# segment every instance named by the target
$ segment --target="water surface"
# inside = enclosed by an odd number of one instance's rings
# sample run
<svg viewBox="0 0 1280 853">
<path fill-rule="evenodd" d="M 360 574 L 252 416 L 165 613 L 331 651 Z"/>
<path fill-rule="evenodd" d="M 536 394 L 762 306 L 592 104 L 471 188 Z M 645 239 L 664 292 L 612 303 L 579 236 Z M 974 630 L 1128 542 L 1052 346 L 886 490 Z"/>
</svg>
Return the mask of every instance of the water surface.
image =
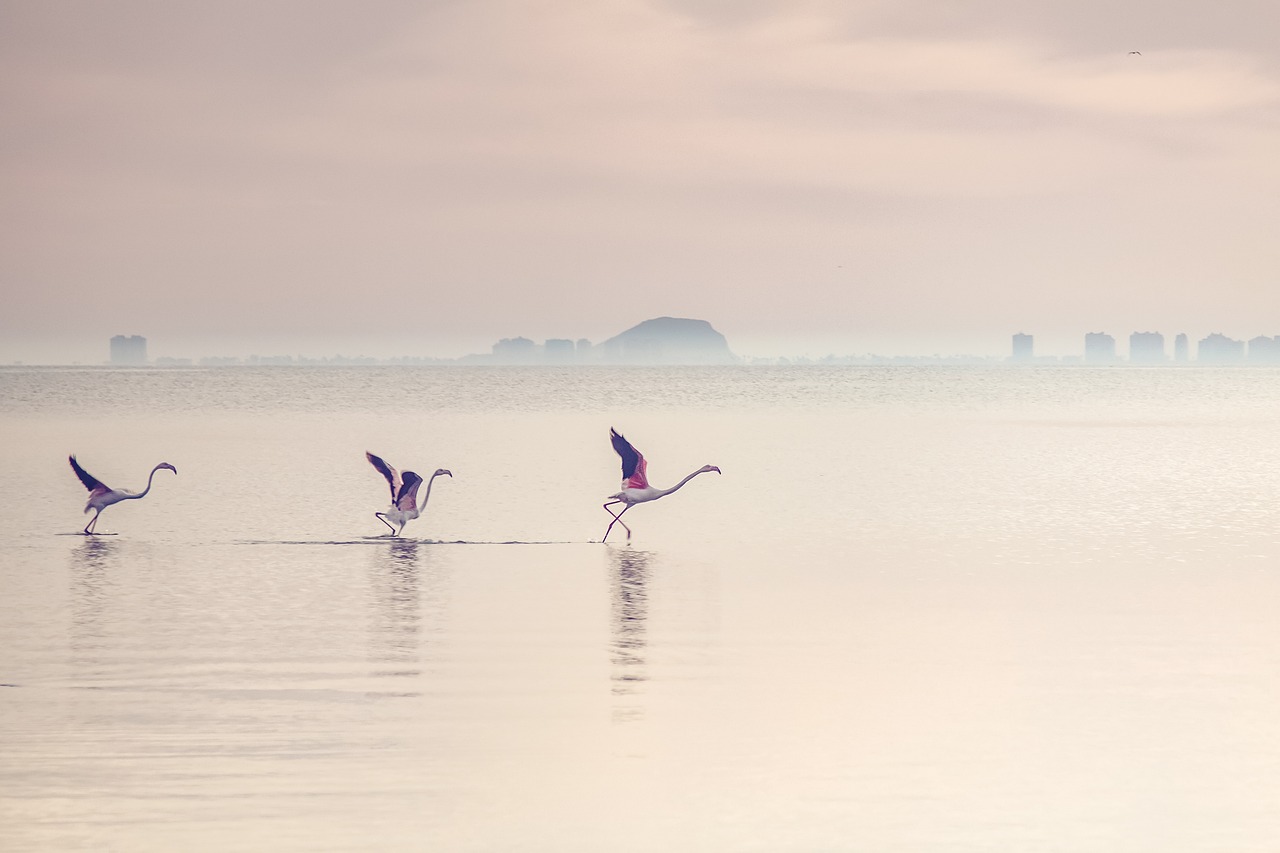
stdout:
<svg viewBox="0 0 1280 853">
<path fill-rule="evenodd" d="M 1265 851 L 1280 837 L 1280 638 L 1275 629 L 1280 591 L 1280 373 L 1274 370 L 834 368 L 691 369 L 249 368 L 194 370 L 0 369 L 0 467 L 7 481 L 0 514 L 0 844 L 7 850 L 1060 850 Z M 651 480 L 663 486 L 708 462 L 723 468 L 627 515 L 636 537 L 603 545 L 603 498 L 619 486 L 608 428 L 617 426 L 648 456 Z M 370 449 L 403 469 L 451 468 L 401 542 L 380 536 L 387 486 L 362 457 Z M 70 452 L 108 485 L 140 489 L 155 462 L 173 462 L 147 498 L 106 509 L 94 538 L 81 536 L 85 492 L 65 462 Z"/>
</svg>

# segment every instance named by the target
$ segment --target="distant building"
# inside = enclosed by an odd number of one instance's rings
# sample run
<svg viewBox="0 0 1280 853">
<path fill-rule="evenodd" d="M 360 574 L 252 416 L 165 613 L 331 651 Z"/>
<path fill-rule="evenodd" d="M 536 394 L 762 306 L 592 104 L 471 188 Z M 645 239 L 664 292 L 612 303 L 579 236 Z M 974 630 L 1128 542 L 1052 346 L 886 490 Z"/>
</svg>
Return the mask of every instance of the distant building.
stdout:
<svg viewBox="0 0 1280 853">
<path fill-rule="evenodd" d="M 1017 333 L 1012 336 L 1012 351 L 1011 360 L 1017 362 L 1029 362 L 1033 360 L 1034 356 L 1034 339 L 1032 335 L 1021 333 Z"/>
<path fill-rule="evenodd" d="M 565 339 L 549 339 L 544 342 L 543 351 L 544 360 L 549 363 L 564 364 L 572 363 L 575 359 L 575 346 L 573 341 Z"/>
<path fill-rule="evenodd" d="M 1227 364 L 1240 362 L 1244 359 L 1245 351 L 1245 345 L 1243 341 L 1237 341 L 1219 333 L 1212 333 L 1198 343 L 1197 362 L 1208 364 Z"/>
<path fill-rule="evenodd" d="M 537 348 L 532 340 L 522 337 L 501 339 L 491 347 L 494 361 L 507 364 L 518 363 L 531 363 L 536 360 Z"/>
<path fill-rule="evenodd" d="M 590 340 L 583 338 L 576 341 L 575 348 L 575 353 L 578 361 L 584 363 L 588 361 L 591 357 L 593 346 Z"/>
<path fill-rule="evenodd" d="M 1259 336 L 1248 341 L 1247 350 L 1247 358 L 1252 363 L 1280 363 L 1280 336 L 1273 337 Z"/>
<path fill-rule="evenodd" d="M 1157 332 L 1133 332 L 1130 337 L 1129 359 L 1132 364 L 1158 364 L 1165 362 L 1164 340 L 1163 335 Z"/>
<path fill-rule="evenodd" d="M 1116 346 L 1114 337 L 1108 334 L 1101 332 L 1097 333 L 1086 333 L 1085 338 L 1085 360 L 1088 363 L 1107 364 L 1116 362 Z"/>
<path fill-rule="evenodd" d="M 147 363 L 146 337 L 137 335 L 129 336 L 117 335 L 110 339 L 110 363 L 116 365 L 139 365 Z"/>
<path fill-rule="evenodd" d="M 1175 337 L 1174 348 L 1174 360 L 1178 363 L 1186 363 L 1189 359 L 1189 341 L 1188 336 L 1184 333 L 1180 333 Z"/>
</svg>

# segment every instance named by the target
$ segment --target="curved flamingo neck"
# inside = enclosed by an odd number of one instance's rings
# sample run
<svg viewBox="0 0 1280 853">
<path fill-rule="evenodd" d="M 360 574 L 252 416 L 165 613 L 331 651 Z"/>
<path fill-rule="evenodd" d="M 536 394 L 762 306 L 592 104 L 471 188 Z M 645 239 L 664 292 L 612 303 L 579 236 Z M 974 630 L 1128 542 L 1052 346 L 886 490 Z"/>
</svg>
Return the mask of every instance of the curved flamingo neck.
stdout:
<svg viewBox="0 0 1280 853">
<path fill-rule="evenodd" d="M 441 474 L 434 472 L 428 481 L 426 490 L 423 497 L 420 511 L 425 509 L 427 502 L 428 502 L 434 480 Z"/>
<path fill-rule="evenodd" d="M 693 472 L 671 487 L 667 489 L 659 491 L 658 497 L 664 496 L 673 493 L 701 473 L 706 473 L 706 471 L 700 469 Z"/>
<path fill-rule="evenodd" d="M 135 494 L 127 495 L 127 499 L 139 499 L 148 494 L 151 488 L 155 473 L 162 467 L 158 465 L 151 470 L 146 487 L 142 492 Z"/>
</svg>

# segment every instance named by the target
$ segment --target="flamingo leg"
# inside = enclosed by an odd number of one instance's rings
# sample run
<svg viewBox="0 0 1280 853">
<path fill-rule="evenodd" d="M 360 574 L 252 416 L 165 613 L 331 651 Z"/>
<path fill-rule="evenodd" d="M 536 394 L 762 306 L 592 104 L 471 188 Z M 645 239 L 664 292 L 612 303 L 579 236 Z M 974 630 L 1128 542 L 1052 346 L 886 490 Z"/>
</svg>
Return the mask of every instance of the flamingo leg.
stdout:
<svg viewBox="0 0 1280 853">
<path fill-rule="evenodd" d="M 382 513 L 376 511 L 375 516 L 387 526 L 391 532 L 392 537 L 396 535 L 395 528 L 388 522 Z"/>
<path fill-rule="evenodd" d="M 612 516 L 613 520 L 608 527 L 601 541 L 603 543 L 607 541 L 607 537 L 611 531 L 613 524 L 618 521 L 618 514 L 613 513 L 610 507 L 620 501 L 612 501 L 604 504 L 603 508 Z"/>
<path fill-rule="evenodd" d="M 98 509 L 93 517 L 84 530 L 84 535 L 91 535 L 94 533 L 96 522 L 101 513 L 101 509 Z"/>
<path fill-rule="evenodd" d="M 602 539 L 602 543 L 607 540 L 610 531 L 615 523 L 621 523 L 624 528 L 627 532 L 627 539 L 630 543 L 631 535 L 630 528 L 621 519 L 621 515 L 625 513 L 632 505 L 628 503 L 621 512 L 616 514 L 609 507 L 623 501 L 613 501 L 602 505 L 606 510 L 614 519 L 607 528 L 606 533 Z"/>
</svg>

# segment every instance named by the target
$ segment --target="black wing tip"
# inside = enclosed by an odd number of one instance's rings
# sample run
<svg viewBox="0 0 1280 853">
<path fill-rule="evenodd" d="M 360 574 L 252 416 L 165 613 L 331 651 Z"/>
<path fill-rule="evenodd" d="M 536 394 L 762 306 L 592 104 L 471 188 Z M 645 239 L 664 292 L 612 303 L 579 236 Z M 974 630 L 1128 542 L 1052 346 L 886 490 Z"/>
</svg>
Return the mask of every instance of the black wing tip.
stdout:
<svg viewBox="0 0 1280 853">
<path fill-rule="evenodd" d="M 641 457 L 639 452 L 619 433 L 611 428 L 611 442 L 614 449 L 621 459 L 624 479 L 629 479 L 637 470 Z"/>
<path fill-rule="evenodd" d="M 395 477 L 393 470 L 383 459 L 367 451 L 366 456 L 368 460 L 378 473 L 382 475 L 389 485 L 393 503 L 397 500 Z M 401 481 L 403 484 L 403 476 Z"/>
<path fill-rule="evenodd" d="M 73 471 L 85 487 L 91 491 L 102 486 L 101 482 L 87 472 L 77 461 L 75 454 L 69 455 L 69 461 Z"/>
<path fill-rule="evenodd" d="M 620 453 L 624 447 L 634 451 L 634 445 L 622 434 L 611 428 L 611 443 Z"/>
</svg>

